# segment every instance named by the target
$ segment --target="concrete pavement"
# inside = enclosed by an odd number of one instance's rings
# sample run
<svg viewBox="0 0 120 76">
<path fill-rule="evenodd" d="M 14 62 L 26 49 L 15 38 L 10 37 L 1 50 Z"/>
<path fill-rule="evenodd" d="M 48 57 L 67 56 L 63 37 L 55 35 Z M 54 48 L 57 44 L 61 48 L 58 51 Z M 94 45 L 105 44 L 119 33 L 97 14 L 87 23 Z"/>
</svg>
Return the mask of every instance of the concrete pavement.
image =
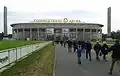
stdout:
<svg viewBox="0 0 120 76">
<path fill-rule="evenodd" d="M 90 61 L 85 59 L 85 55 L 83 52 L 82 57 L 82 64 L 78 65 L 80 64 L 77 64 L 77 60 L 76 53 L 72 52 L 68 52 L 67 49 L 60 45 L 57 45 L 56 48 L 56 63 L 55 72 L 55 76 L 109 76 L 108 73 L 110 67 L 111 59 L 112 58 L 108 57 L 108 62 L 103 61 L 101 56 L 101 61 L 97 61 L 95 58 L 95 54 L 96 53 L 92 52 L 92 59 L 91 63 Z M 115 66 L 116 69 L 114 69 L 113 74 L 112 76 L 120 76 L 120 73 L 118 72 L 118 68 L 119 67 Z"/>
</svg>

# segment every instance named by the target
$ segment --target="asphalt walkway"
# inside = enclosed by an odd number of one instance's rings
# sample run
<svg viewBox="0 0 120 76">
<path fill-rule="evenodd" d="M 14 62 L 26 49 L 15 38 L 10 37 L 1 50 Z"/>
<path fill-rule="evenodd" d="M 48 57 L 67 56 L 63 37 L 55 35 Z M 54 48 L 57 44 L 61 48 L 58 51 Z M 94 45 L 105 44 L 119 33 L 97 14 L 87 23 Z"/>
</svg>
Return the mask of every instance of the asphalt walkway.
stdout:
<svg viewBox="0 0 120 76">
<path fill-rule="evenodd" d="M 103 61 L 101 56 L 100 60 L 101 58 L 101 61 L 97 61 L 95 58 L 95 54 L 96 53 L 92 52 L 92 61 L 86 60 L 84 52 L 82 55 L 82 64 L 77 64 L 77 58 L 76 53 L 72 52 L 68 52 L 67 49 L 60 45 L 57 45 L 56 48 L 56 65 L 55 72 L 55 76 L 109 76 L 108 74 L 110 66 L 111 60 L 110 56 L 109 58 L 108 56 L 108 62 Z M 120 76 L 120 74 L 118 70 L 119 67 L 116 65 L 114 71 L 113 70 L 113 75 L 111 76 Z"/>
</svg>

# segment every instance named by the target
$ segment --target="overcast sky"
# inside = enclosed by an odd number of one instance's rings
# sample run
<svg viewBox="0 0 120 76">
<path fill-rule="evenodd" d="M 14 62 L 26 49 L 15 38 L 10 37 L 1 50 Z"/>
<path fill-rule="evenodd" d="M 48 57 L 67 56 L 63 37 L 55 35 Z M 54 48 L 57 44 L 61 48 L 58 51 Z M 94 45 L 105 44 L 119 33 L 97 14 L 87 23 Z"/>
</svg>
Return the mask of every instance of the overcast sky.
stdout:
<svg viewBox="0 0 120 76">
<path fill-rule="evenodd" d="M 29 22 L 34 20 L 32 19 L 48 19 L 46 18 L 54 19 L 52 18 L 56 19 L 65 18 L 80 19 L 81 21 L 93 23 L 99 23 L 104 25 L 103 29 L 103 33 L 107 33 L 107 8 L 110 7 L 111 7 L 112 11 L 112 31 L 115 31 L 120 29 L 120 8 L 119 10 L 120 5 L 120 1 L 118 0 L 1 0 L 0 3 L 0 32 L 4 31 L 3 30 L 3 10 L 4 6 L 7 6 L 8 10 L 8 32 L 11 33 L 11 29 L 10 24 L 22 22 Z"/>
</svg>

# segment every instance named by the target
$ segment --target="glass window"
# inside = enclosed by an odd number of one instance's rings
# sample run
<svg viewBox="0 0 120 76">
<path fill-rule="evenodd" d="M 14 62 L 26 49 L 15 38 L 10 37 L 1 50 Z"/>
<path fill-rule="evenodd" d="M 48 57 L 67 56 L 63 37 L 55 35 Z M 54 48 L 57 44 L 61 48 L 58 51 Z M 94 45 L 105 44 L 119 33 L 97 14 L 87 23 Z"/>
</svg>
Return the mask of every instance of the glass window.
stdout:
<svg viewBox="0 0 120 76">
<path fill-rule="evenodd" d="M 78 32 L 82 32 L 84 30 L 82 29 L 78 29 Z"/>
<path fill-rule="evenodd" d="M 96 29 L 92 29 L 92 32 L 96 32 Z"/>
<path fill-rule="evenodd" d="M 90 29 L 85 29 L 85 32 L 90 32 Z"/>
</svg>

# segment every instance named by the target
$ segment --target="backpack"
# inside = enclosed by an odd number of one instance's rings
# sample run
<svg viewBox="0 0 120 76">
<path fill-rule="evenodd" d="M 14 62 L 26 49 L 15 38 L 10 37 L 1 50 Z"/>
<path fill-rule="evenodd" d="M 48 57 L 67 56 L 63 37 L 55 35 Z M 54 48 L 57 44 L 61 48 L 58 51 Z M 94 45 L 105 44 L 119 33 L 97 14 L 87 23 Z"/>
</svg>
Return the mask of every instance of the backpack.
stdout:
<svg viewBox="0 0 120 76">
<path fill-rule="evenodd" d="M 107 49 L 109 48 L 104 48 L 105 51 L 109 50 Z"/>
<path fill-rule="evenodd" d="M 78 45 L 78 50 L 82 50 L 82 45 Z"/>
<path fill-rule="evenodd" d="M 77 47 L 77 51 L 79 54 L 82 50 L 82 45 L 78 45 Z"/>
</svg>

